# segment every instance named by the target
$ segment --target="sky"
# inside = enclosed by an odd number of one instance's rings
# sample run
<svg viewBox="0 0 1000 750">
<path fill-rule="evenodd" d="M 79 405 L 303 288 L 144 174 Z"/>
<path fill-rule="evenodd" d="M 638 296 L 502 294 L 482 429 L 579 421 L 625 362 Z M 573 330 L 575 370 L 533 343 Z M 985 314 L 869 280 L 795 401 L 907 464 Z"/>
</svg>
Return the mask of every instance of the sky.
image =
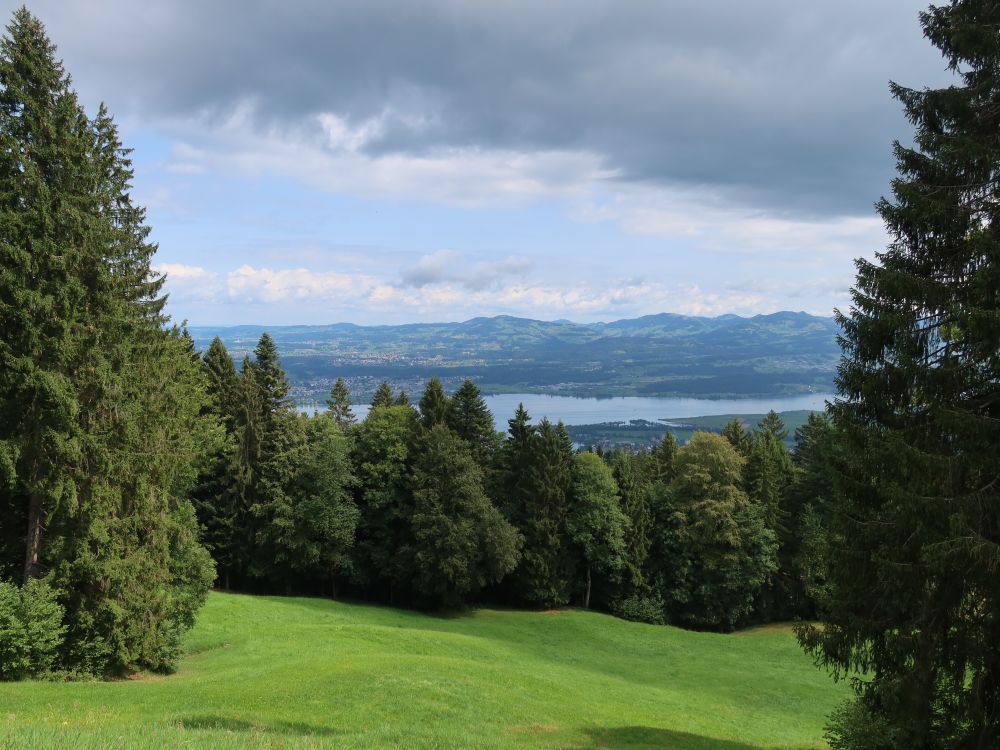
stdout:
<svg viewBox="0 0 1000 750">
<path fill-rule="evenodd" d="M 37 0 L 28 6 L 44 23 L 88 112 L 106 102 L 134 156 L 134 201 L 147 208 L 159 271 L 166 272 L 170 314 L 193 325 L 374 324 L 459 320 L 500 314 L 588 322 L 667 312 L 696 315 L 755 314 L 794 309 L 822 315 L 849 308 L 855 257 L 871 258 L 888 240 L 873 205 L 891 189 L 893 139 L 909 142 L 912 131 L 889 92 L 889 80 L 918 89 L 951 81 L 940 55 L 922 36 L 917 15 L 924 4 L 899 0 L 668 0 L 503 0 L 143 0 Z M 16 5 L 0 2 L 8 20 Z"/>
</svg>

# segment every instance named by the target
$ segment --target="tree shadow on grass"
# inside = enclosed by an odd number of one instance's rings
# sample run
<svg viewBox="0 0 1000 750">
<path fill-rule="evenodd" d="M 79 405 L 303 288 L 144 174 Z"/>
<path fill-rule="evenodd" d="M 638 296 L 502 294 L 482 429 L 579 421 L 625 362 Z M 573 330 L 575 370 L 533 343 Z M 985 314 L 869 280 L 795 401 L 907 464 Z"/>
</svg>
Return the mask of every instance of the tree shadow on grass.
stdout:
<svg viewBox="0 0 1000 750">
<path fill-rule="evenodd" d="M 761 746 L 735 741 L 725 740 L 669 729 L 639 726 L 628 726 L 624 727 L 596 728 L 584 730 L 589 738 L 588 744 L 573 748 L 573 750 L 589 750 L 626 748 L 630 750 L 765 750 Z M 806 746 L 787 750 L 810 750 Z"/>
<path fill-rule="evenodd" d="M 220 716 L 204 715 L 202 716 L 182 717 L 177 720 L 178 726 L 184 729 L 252 733 L 269 733 L 289 735 L 324 737 L 329 737 L 342 734 L 342 731 L 334 728 L 314 725 L 302 722 L 274 721 L 259 722 Z"/>
</svg>

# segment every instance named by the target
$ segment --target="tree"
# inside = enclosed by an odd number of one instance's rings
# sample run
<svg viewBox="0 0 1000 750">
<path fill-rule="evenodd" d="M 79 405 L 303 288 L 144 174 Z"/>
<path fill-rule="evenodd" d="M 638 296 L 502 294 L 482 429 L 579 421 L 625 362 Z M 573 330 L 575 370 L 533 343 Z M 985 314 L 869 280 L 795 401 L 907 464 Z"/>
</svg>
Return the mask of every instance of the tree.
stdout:
<svg viewBox="0 0 1000 750">
<path fill-rule="evenodd" d="M 328 409 L 327 413 L 341 430 L 345 430 L 356 421 L 347 387 L 343 379 L 338 378 L 331 390 L 330 397 L 327 401 Z"/>
<path fill-rule="evenodd" d="M 24 584 L 43 576 L 58 595 L 68 629 L 59 654 L 59 667 L 94 674 L 122 673 L 136 668 L 169 669 L 213 578 L 211 560 L 197 541 L 197 527 L 188 494 L 199 466 L 198 444 L 211 444 L 218 425 L 204 413 L 205 384 L 188 336 L 166 326 L 161 276 L 151 270 L 156 246 L 149 242 L 144 210 L 131 201 L 132 164 L 103 105 L 92 120 L 81 109 L 41 24 L 23 8 L 17 11 L 0 46 L 0 333 L 0 512 L 26 530 L 20 555 Z M 12 569 L 10 538 L 0 539 L 5 572 Z"/>
<path fill-rule="evenodd" d="M 438 424 L 446 424 L 450 408 L 450 400 L 445 393 L 441 382 L 437 377 L 429 379 L 419 403 L 420 422 L 423 427 L 429 429 Z"/>
<path fill-rule="evenodd" d="M 513 577 L 518 597 L 531 604 L 548 607 L 565 605 L 570 600 L 573 575 L 573 561 L 566 526 L 572 482 L 572 453 L 561 430 L 546 419 L 541 421 L 533 435 L 520 424 L 520 417 L 527 417 L 525 412 L 512 419 L 512 440 L 519 440 L 531 435 L 527 456 L 518 456 L 527 460 L 525 475 L 516 483 L 513 513 L 514 524 L 525 538 L 521 561 Z"/>
<path fill-rule="evenodd" d="M 383 381 L 378 387 L 369 406 L 373 410 L 378 408 L 392 406 L 393 404 L 393 396 L 391 387 L 387 381 Z"/>
<path fill-rule="evenodd" d="M 482 465 L 486 464 L 494 446 L 496 432 L 493 418 L 479 389 L 471 379 L 466 379 L 450 400 L 447 422 L 453 431 L 469 443 L 478 462 Z"/>
<path fill-rule="evenodd" d="M 638 456 L 625 452 L 616 452 L 610 460 L 615 480 L 619 489 L 622 510 L 628 522 L 625 528 L 625 550 L 624 561 L 625 571 L 624 592 L 625 596 L 636 595 L 641 597 L 647 593 L 647 586 L 645 570 L 650 547 L 650 538 L 652 519 L 649 501 L 650 486 L 644 479 L 640 470 Z"/>
<path fill-rule="evenodd" d="M 729 441 L 732 446 L 739 454 L 745 458 L 749 455 L 752 444 L 752 438 L 750 434 L 743 425 L 740 419 L 734 418 L 724 426 L 721 434 Z"/>
<path fill-rule="evenodd" d="M 664 434 L 661 443 L 652 450 L 650 455 L 649 468 L 647 475 L 648 480 L 653 483 L 668 483 L 674 476 L 676 458 L 678 447 L 675 436 L 669 431 Z"/>
<path fill-rule="evenodd" d="M 445 425 L 438 423 L 420 432 L 409 480 L 413 495 L 412 512 L 409 517 L 409 537 L 402 550 L 413 592 L 423 605 L 457 607 L 488 584 L 499 582 L 517 563 L 520 539 L 516 531 L 501 515 L 489 500 L 484 490 L 482 472 L 476 464 L 468 444 Z"/>
<path fill-rule="evenodd" d="M 396 552 L 406 543 L 412 497 L 407 480 L 412 440 L 417 428 L 416 412 L 410 407 L 388 406 L 371 410 L 363 421 L 353 429 L 352 461 L 357 477 L 357 503 L 360 513 L 351 571 L 353 580 L 367 591 L 382 590 L 390 604 L 399 585 L 407 580 L 408 572 Z"/>
<path fill-rule="evenodd" d="M 625 536 L 628 521 L 619 504 L 618 488 L 611 470 L 599 456 L 587 452 L 574 455 L 572 471 L 573 486 L 572 497 L 572 506 L 567 519 L 567 530 L 569 538 L 576 547 L 586 573 L 583 607 L 590 608 L 593 572 L 597 572 L 614 577 L 622 568 L 626 551 Z"/>
<path fill-rule="evenodd" d="M 335 421 L 320 417 L 308 420 L 306 446 L 294 470 L 289 491 L 292 501 L 292 518 L 294 533 L 290 540 L 290 556 L 295 570 L 324 582 L 333 583 L 337 574 L 347 565 L 354 542 L 359 513 L 351 493 L 355 480 L 350 461 L 348 441 Z"/>
<path fill-rule="evenodd" d="M 776 541 L 774 533 L 764 522 L 758 505 L 751 503 L 740 487 L 744 460 L 724 437 L 697 431 L 689 445 L 678 452 L 675 479 L 657 499 L 657 527 L 655 584 L 664 601 L 668 618 L 673 622 L 703 629 L 731 630 L 750 615 L 755 595 L 776 567 Z"/>
<path fill-rule="evenodd" d="M 244 368 L 246 401 L 258 408 L 257 414 L 248 415 L 257 423 L 251 427 L 256 433 L 252 438 L 256 452 L 248 469 L 250 482 L 245 488 L 244 505 L 253 519 L 254 545 L 247 572 L 252 577 L 272 585 L 282 585 L 287 593 L 290 589 L 295 563 L 296 532 L 294 502 L 288 491 L 305 445 L 305 418 L 297 416 L 288 397 L 288 380 L 282 367 L 274 339 L 265 331 L 254 349 L 254 359 L 246 361 Z"/>
<path fill-rule="evenodd" d="M 920 17 L 925 36 L 939 49 L 959 81 L 945 88 L 917 90 L 891 85 L 916 130 L 913 145 L 894 144 L 898 175 L 892 184 L 893 197 L 877 204 L 891 241 L 873 262 L 859 259 L 850 312 L 838 314 L 843 350 L 832 413 L 838 431 L 837 498 L 831 517 L 832 553 L 828 560 L 829 596 L 824 629 L 804 629 L 802 636 L 807 649 L 839 674 L 861 672 L 856 703 L 832 727 L 831 745 L 840 748 L 872 747 L 870 727 L 880 727 L 886 748 L 986 748 L 1000 743 L 1000 641 L 996 636 L 1000 595 L 998 530 L 1000 521 L 1000 296 L 1000 250 L 997 190 L 1000 81 L 999 5 L 981 0 L 957 0 L 927 9 Z"/>
</svg>

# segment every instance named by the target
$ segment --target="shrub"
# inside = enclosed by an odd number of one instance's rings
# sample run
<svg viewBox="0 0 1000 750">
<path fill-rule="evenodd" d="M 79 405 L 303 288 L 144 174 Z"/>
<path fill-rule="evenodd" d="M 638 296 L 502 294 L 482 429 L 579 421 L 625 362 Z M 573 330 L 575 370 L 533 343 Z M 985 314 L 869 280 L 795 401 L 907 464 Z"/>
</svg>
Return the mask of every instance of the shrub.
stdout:
<svg viewBox="0 0 1000 750">
<path fill-rule="evenodd" d="M 611 609 L 613 613 L 622 619 L 653 624 L 664 624 L 664 601 L 657 595 L 645 595 L 633 594 L 613 602 Z"/>
<path fill-rule="evenodd" d="M 0 680 L 17 680 L 46 673 L 52 669 L 66 629 L 62 622 L 64 614 L 63 607 L 57 602 L 57 592 L 43 581 L 32 579 L 22 588 L 10 582 L 0 581 Z"/>
</svg>

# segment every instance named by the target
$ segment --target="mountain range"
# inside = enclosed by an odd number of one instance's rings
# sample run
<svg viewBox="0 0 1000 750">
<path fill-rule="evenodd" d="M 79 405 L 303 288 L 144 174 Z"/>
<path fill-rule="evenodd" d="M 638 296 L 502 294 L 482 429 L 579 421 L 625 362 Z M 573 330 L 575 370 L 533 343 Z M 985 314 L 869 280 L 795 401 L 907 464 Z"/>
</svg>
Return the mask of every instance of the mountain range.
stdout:
<svg viewBox="0 0 1000 750">
<path fill-rule="evenodd" d="M 535 320 L 505 316 L 473 318 L 464 322 L 366 326 L 345 323 L 311 326 L 278 326 L 192 327 L 190 331 L 200 349 L 218 335 L 238 361 L 251 350 L 265 329 L 275 340 L 298 402 L 323 399 L 334 379 L 344 376 L 357 400 L 370 394 L 383 378 L 413 393 L 430 376 L 439 376 L 447 387 L 472 376 L 486 392 L 537 392 L 577 396 L 692 396 L 701 397 L 768 396 L 831 390 L 840 352 L 836 337 L 839 330 L 834 320 L 798 312 L 780 312 L 766 315 L 701 317 L 665 313 L 604 323 Z"/>
</svg>

